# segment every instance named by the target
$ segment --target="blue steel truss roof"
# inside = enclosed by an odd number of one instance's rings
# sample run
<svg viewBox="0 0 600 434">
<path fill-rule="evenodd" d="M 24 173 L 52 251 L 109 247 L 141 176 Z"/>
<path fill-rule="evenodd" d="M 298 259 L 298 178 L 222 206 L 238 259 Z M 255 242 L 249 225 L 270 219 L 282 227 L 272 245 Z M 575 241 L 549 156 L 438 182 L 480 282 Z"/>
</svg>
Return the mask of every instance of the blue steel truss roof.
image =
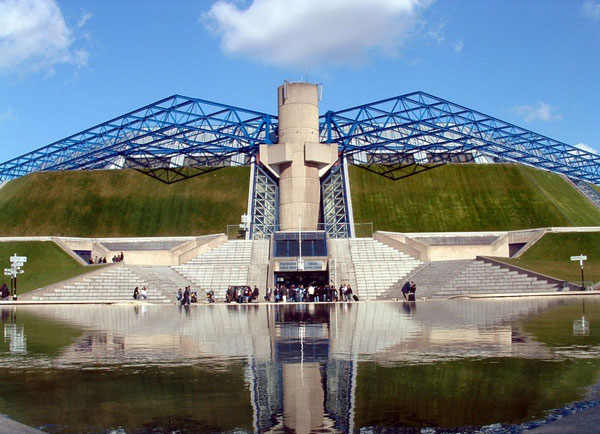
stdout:
<svg viewBox="0 0 600 434">
<path fill-rule="evenodd" d="M 37 171 L 98 169 L 123 165 L 123 159 L 140 160 L 158 158 L 162 163 L 179 164 L 176 158 L 187 157 L 193 161 L 215 161 L 241 154 L 253 155 L 259 143 L 269 142 L 275 131 L 276 124 L 272 123 L 270 115 L 226 105 L 178 95 L 174 95 L 121 116 L 21 156 L 0 164 L 0 180 L 8 180 Z"/>
<path fill-rule="evenodd" d="M 0 181 L 9 180 L 37 171 L 73 170 L 110 168 L 167 166 L 172 167 L 218 165 L 225 160 L 230 164 L 246 165 L 251 160 L 238 157 L 255 155 L 261 143 L 272 143 L 277 141 L 277 117 L 269 114 L 179 95 L 174 95 L 0 164 Z M 503 161 L 510 161 L 525 164 L 600 185 L 600 156 L 429 94 L 419 91 L 338 111 L 329 111 L 320 117 L 321 141 L 338 143 L 340 155 L 354 156 L 358 162 L 363 155 L 398 155 L 418 163 L 428 163 L 427 153 L 472 153 Z"/>
</svg>

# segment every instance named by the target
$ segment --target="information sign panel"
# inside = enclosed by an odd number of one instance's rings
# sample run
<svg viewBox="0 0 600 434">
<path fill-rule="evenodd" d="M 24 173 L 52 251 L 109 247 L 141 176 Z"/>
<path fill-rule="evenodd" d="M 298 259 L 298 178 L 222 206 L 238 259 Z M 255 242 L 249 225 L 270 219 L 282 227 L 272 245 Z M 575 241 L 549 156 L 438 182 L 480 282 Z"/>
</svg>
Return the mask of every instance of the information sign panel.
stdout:
<svg viewBox="0 0 600 434">
<path fill-rule="evenodd" d="M 579 256 L 571 256 L 571 261 L 582 261 L 587 260 L 587 256 L 581 255 Z"/>
<path fill-rule="evenodd" d="M 279 271 L 296 271 L 298 270 L 298 266 L 297 261 L 280 261 L 279 264 Z"/>
<path fill-rule="evenodd" d="M 308 271 L 319 271 L 323 270 L 323 261 L 313 260 L 308 260 L 304 261 L 304 269 Z"/>
</svg>

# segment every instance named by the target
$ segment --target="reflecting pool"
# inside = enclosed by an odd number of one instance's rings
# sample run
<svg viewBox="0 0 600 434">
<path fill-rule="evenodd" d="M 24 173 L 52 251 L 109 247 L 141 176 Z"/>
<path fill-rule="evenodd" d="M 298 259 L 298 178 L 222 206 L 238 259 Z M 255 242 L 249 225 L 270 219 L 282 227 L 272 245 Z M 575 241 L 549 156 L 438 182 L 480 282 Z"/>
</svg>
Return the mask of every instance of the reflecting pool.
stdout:
<svg viewBox="0 0 600 434">
<path fill-rule="evenodd" d="M 109 432 L 137 433 L 148 432 L 375 432 L 394 427 L 400 432 L 419 432 L 421 427 L 468 431 L 494 423 L 516 424 L 542 418 L 547 411 L 574 401 L 598 399 L 600 372 L 600 299 L 552 298 L 434 301 L 407 303 L 384 302 L 294 305 L 206 305 L 186 307 L 141 305 L 0 307 L 2 334 L 0 342 L 0 414 L 50 433 Z"/>
</svg>

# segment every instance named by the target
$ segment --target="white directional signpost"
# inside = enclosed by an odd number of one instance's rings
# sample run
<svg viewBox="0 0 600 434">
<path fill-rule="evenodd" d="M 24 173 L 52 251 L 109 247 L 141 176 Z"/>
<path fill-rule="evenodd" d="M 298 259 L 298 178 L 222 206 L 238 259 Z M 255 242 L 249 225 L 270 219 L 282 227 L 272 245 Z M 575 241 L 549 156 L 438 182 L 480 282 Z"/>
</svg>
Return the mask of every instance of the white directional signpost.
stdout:
<svg viewBox="0 0 600 434">
<path fill-rule="evenodd" d="M 4 275 L 11 276 L 11 291 L 13 295 L 13 300 L 17 300 L 17 274 L 23 274 L 25 270 L 21 270 L 21 268 L 27 261 L 27 256 L 19 256 L 15 253 L 14 255 L 10 257 L 11 264 L 11 268 L 4 268 Z"/>
<path fill-rule="evenodd" d="M 578 256 L 571 256 L 571 261 L 578 261 L 580 262 L 581 272 L 581 284 L 582 290 L 585 290 L 584 281 L 584 268 L 583 263 L 587 258 L 588 257 L 582 254 Z"/>
</svg>

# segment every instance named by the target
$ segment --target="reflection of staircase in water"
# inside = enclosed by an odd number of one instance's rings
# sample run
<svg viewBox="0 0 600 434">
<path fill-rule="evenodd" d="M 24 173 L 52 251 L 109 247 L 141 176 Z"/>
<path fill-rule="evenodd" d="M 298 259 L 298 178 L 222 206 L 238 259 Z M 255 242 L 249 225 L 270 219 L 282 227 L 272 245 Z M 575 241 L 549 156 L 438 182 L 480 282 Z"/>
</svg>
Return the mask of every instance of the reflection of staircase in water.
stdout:
<svg viewBox="0 0 600 434">
<path fill-rule="evenodd" d="M 86 306 L 76 309 L 54 306 L 38 306 L 27 311 L 86 328 L 84 335 L 54 358 L 53 365 L 65 367 L 92 362 L 96 364 L 149 364 L 168 367 L 199 363 L 229 363 L 233 361 L 245 361 L 244 375 L 250 391 L 256 432 L 261 432 L 284 425 L 285 405 L 295 404 L 283 399 L 286 386 L 298 387 L 301 363 L 318 367 L 322 377 L 305 378 L 302 387 L 311 388 L 318 384 L 326 393 L 317 395 L 323 402 L 323 422 L 342 432 L 353 432 L 352 414 L 356 390 L 357 364 L 360 360 L 376 360 L 379 365 L 409 363 L 470 357 L 478 358 L 510 356 L 548 358 L 548 354 L 540 354 L 540 345 L 520 336 L 522 343 L 514 344 L 515 332 L 509 321 L 527 314 L 543 311 L 560 300 L 538 299 L 466 301 L 460 300 L 419 302 L 414 312 L 404 312 L 403 303 L 376 303 L 321 305 L 321 315 L 313 315 L 315 305 L 293 306 L 264 306 L 213 305 L 188 309 L 166 306 L 128 306 L 116 307 Z M 283 320 L 282 312 L 304 310 L 306 324 L 299 323 L 290 316 Z M 296 347 L 296 358 L 286 357 L 278 347 Z M 317 346 L 328 351 L 311 352 L 306 350 Z M 31 359 L 31 362 L 48 363 L 41 359 Z M 299 354 L 303 342 L 305 354 Z"/>
</svg>

